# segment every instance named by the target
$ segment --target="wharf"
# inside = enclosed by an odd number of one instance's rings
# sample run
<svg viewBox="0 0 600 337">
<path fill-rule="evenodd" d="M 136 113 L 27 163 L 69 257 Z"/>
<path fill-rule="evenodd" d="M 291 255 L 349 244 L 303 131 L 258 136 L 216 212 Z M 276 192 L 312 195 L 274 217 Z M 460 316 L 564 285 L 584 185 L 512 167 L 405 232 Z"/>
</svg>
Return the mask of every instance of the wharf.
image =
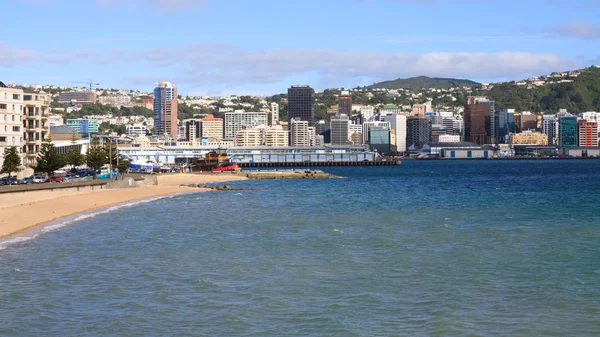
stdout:
<svg viewBox="0 0 600 337">
<path fill-rule="evenodd" d="M 395 166 L 400 165 L 401 162 L 398 160 L 389 160 L 385 161 L 315 161 L 281 162 L 247 162 L 237 163 L 239 167 L 245 168 L 268 167 L 308 167 L 319 166 L 323 167 L 338 166 Z"/>
</svg>

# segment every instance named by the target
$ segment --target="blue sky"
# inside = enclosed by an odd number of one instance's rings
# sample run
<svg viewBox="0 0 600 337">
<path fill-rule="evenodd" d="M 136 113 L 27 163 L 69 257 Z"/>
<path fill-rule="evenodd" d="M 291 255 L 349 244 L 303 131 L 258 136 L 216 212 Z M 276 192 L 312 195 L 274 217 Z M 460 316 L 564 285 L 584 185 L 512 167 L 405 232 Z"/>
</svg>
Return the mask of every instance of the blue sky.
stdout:
<svg viewBox="0 0 600 337">
<path fill-rule="evenodd" d="M 104 87 L 150 90 L 157 81 L 172 81 L 182 94 L 268 94 L 284 92 L 292 84 L 308 84 L 317 89 L 366 85 L 376 81 L 421 75 L 466 78 L 481 81 L 517 79 L 553 71 L 573 69 L 600 63 L 600 0 L 295 0 L 2 0 L 3 23 L 0 27 L 0 80 L 5 82 L 72 85 L 71 81 L 94 80 Z"/>
</svg>

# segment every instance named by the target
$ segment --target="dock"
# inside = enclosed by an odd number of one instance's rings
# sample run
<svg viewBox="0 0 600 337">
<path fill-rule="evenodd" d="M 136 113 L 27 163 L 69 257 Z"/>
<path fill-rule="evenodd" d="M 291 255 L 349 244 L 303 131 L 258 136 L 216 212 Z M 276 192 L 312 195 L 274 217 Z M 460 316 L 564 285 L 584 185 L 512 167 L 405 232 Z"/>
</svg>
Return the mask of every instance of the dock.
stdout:
<svg viewBox="0 0 600 337">
<path fill-rule="evenodd" d="M 237 163 L 240 167 L 245 168 L 275 167 L 322 167 L 355 166 L 395 166 L 400 165 L 401 162 L 398 160 L 390 160 L 386 161 L 301 161 L 293 162 L 295 161 L 281 162 L 243 162 Z"/>
</svg>

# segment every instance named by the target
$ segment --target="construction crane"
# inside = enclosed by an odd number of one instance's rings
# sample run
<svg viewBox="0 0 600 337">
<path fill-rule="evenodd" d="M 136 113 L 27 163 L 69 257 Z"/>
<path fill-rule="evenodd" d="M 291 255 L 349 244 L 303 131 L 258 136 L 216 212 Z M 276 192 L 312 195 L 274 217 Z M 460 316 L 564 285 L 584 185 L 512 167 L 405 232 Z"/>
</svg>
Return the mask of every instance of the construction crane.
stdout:
<svg viewBox="0 0 600 337">
<path fill-rule="evenodd" d="M 90 85 L 89 86 L 90 91 L 92 91 L 93 87 L 99 85 L 99 83 L 95 83 L 91 80 L 86 82 L 80 81 L 69 81 L 72 83 L 78 83 Z"/>
</svg>

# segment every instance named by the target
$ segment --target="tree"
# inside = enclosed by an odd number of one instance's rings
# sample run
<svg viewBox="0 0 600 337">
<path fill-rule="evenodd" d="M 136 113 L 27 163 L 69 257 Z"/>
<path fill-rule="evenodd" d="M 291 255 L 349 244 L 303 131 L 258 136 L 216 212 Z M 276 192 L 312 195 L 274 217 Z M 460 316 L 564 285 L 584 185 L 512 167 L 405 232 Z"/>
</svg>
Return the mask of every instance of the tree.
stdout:
<svg viewBox="0 0 600 337">
<path fill-rule="evenodd" d="M 75 145 L 76 145 L 76 135 L 77 134 L 73 133 L 71 146 L 70 148 L 64 155 L 65 164 L 71 166 L 72 168 L 83 165 L 85 161 L 84 155 L 82 155 Z"/>
<path fill-rule="evenodd" d="M 120 157 L 119 162 L 117 166 L 117 169 L 120 175 L 121 174 L 127 173 L 131 164 L 131 163 L 129 160 L 125 159 L 122 157 Z"/>
<path fill-rule="evenodd" d="M 3 155 L 4 159 L 2 167 L 0 173 L 4 173 L 8 174 L 9 180 L 10 181 L 12 171 L 13 172 L 18 172 L 22 169 L 20 168 L 21 164 L 21 159 L 17 151 L 17 147 L 6 147 Z"/>
<path fill-rule="evenodd" d="M 96 171 L 104 166 L 107 162 L 107 155 L 105 151 L 102 147 L 93 147 L 88 150 L 86 156 L 86 163 L 88 167 L 93 169 Z"/>
<path fill-rule="evenodd" d="M 45 143 L 42 144 L 39 154 L 38 153 L 37 163 L 34 169 L 37 172 L 41 172 L 46 173 L 49 177 L 53 176 L 54 172 L 55 171 L 61 168 L 66 164 L 62 155 L 58 153 L 58 149 L 52 144 L 51 138 L 52 137 L 48 136 Z"/>
</svg>

